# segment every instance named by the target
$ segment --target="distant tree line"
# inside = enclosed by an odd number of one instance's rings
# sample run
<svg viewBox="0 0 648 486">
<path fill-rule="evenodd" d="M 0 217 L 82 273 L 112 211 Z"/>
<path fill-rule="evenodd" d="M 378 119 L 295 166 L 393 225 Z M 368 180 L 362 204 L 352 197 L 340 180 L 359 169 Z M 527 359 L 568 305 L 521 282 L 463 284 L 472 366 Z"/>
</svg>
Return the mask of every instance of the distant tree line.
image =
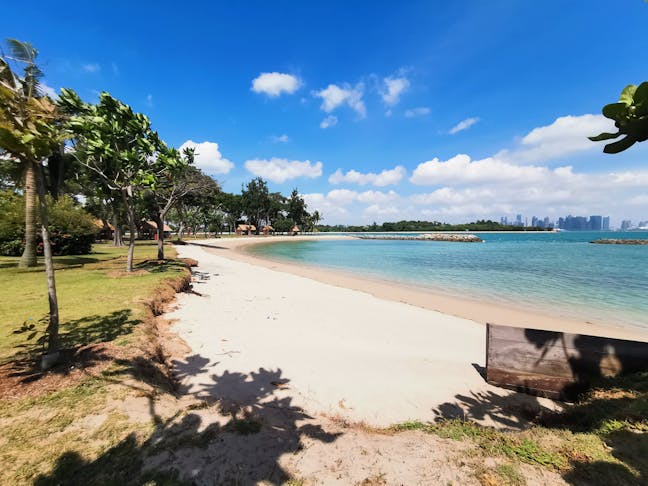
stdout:
<svg viewBox="0 0 648 486">
<path fill-rule="evenodd" d="M 387 222 L 380 224 L 375 223 L 361 226 L 355 225 L 318 225 L 317 230 L 323 232 L 398 232 L 431 231 L 437 232 L 448 231 L 518 231 L 522 230 L 527 231 L 548 231 L 544 228 L 534 227 L 526 227 L 522 228 L 518 226 L 505 225 L 491 220 L 479 220 L 474 222 L 462 224 L 451 224 L 434 221 L 403 221 L 394 222 Z"/>
</svg>

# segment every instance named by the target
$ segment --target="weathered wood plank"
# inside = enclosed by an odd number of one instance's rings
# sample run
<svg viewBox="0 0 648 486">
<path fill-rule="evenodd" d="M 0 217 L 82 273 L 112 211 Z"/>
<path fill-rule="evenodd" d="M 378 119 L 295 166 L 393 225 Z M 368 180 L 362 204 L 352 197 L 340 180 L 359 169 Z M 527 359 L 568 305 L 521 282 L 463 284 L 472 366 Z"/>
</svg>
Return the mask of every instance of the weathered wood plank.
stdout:
<svg viewBox="0 0 648 486">
<path fill-rule="evenodd" d="M 648 343 L 608 338 L 487 324 L 487 355 L 486 378 L 489 383 L 500 386 L 517 389 L 542 396 L 565 397 L 575 390 L 580 389 L 593 379 L 602 376 L 614 376 L 623 373 L 648 370 Z"/>
</svg>

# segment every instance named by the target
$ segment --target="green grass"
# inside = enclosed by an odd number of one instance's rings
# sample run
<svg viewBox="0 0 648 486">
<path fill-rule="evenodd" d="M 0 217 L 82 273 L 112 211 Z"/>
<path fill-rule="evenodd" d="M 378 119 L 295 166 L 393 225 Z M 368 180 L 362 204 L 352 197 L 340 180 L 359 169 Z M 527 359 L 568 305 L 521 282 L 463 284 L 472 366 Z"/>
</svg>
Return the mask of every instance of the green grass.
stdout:
<svg viewBox="0 0 648 486">
<path fill-rule="evenodd" d="M 118 484 L 131 479 L 141 466 L 141 454 L 134 454 L 142 437 L 150 436 L 155 426 L 154 422 L 133 423 L 122 413 L 110 412 L 100 427 L 83 427 L 83 419 L 105 412 L 108 401 L 120 400 L 129 395 L 164 393 L 163 378 L 153 375 L 158 369 L 144 357 L 136 354 L 134 358 L 118 359 L 98 376 L 89 375 L 71 384 L 64 382 L 57 391 L 39 395 L 0 400 L 0 484 L 70 484 L 76 480 L 66 475 L 83 464 L 88 473 L 99 470 L 106 474 L 106 482 Z M 108 244 L 95 245 L 91 255 L 55 258 L 63 345 L 71 346 L 110 341 L 122 346 L 135 345 L 144 339 L 149 339 L 147 332 L 137 333 L 138 325 L 148 314 L 144 302 L 151 298 L 164 280 L 181 276 L 187 272 L 185 265 L 174 260 L 160 266 L 155 260 L 157 253 L 156 244 L 149 242 L 138 242 L 135 254 L 135 275 L 124 273 L 127 248 L 115 248 Z M 26 335 L 13 333 L 26 319 L 38 320 L 48 311 L 45 278 L 43 266 L 31 269 L 17 269 L 18 258 L 0 257 L 0 362 L 7 362 L 22 352 L 35 350 Z M 179 484 L 172 476 L 149 474 L 143 484 Z M 175 257 L 174 248 L 167 247 L 168 257 Z M 148 383 L 133 384 L 133 379 Z M 49 476 L 54 468 L 57 472 L 53 477 Z"/>
<path fill-rule="evenodd" d="M 108 244 L 94 245 L 92 255 L 55 257 L 56 281 L 60 312 L 61 328 L 64 344 L 76 345 L 115 339 L 119 335 L 128 334 L 142 316 L 143 307 L 137 302 L 152 292 L 162 279 L 179 275 L 183 270 L 182 266 L 149 267 L 150 271 L 131 276 L 124 276 L 126 248 L 115 248 Z M 17 268 L 18 258 L 0 257 L 0 363 L 5 362 L 24 349 L 20 346 L 29 345 L 24 334 L 13 333 L 25 322 L 36 322 L 48 313 L 47 292 L 43 264 L 36 268 L 22 269 Z M 156 244 L 148 242 L 138 242 L 135 252 L 136 263 L 141 268 L 145 261 L 156 257 Z M 166 251 L 174 254 L 171 246 Z"/>
<path fill-rule="evenodd" d="M 638 373 L 619 378 L 603 380 L 577 403 L 567 407 L 566 411 L 542 417 L 537 425 L 530 429 L 518 432 L 508 432 L 481 426 L 471 421 L 455 419 L 431 423 L 412 421 L 399 424 L 392 427 L 394 431 L 416 430 L 461 442 L 469 441 L 476 446 L 475 453 L 481 457 L 498 457 L 518 463 L 525 463 L 559 472 L 569 483 L 595 485 L 626 484 L 648 484 L 648 373 Z M 492 473 L 509 484 L 520 484 L 511 471 L 495 469 Z"/>
</svg>

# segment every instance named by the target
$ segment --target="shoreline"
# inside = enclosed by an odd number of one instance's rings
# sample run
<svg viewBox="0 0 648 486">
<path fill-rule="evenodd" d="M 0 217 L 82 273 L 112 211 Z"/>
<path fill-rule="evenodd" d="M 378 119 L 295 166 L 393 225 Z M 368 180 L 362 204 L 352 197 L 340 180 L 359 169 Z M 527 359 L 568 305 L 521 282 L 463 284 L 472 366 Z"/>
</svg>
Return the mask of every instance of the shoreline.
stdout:
<svg viewBox="0 0 648 486">
<path fill-rule="evenodd" d="M 250 246 L 311 240 L 354 239 L 353 236 L 338 235 L 334 236 L 302 235 L 296 237 L 286 236 L 228 238 L 207 240 L 203 243 L 192 242 L 188 244 L 202 247 L 208 252 L 234 260 L 241 261 L 285 273 L 296 275 L 330 285 L 360 291 L 384 300 L 403 303 L 457 317 L 470 320 L 480 324 L 493 323 L 503 325 L 558 331 L 648 342 L 648 332 L 620 325 L 610 325 L 565 317 L 468 298 L 438 293 L 431 289 L 423 289 L 405 284 L 373 277 L 366 277 L 342 270 L 325 268 L 313 265 L 295 263 L 260 257 L 248 251 Z"/>
</svg>

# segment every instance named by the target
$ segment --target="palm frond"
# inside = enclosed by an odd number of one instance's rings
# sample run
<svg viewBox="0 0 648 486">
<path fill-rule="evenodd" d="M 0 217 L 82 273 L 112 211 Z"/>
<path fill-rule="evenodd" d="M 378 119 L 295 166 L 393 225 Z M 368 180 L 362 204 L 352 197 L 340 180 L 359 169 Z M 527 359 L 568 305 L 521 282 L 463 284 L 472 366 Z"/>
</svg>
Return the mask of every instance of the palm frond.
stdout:
<svg viewBox="0 0 648 486">
<path fill-rule="evenodd" d="M 9 47 L 11 53 L 11 57 L 16 60 L 22 62 L 33 64 L 37 56 L 38 52 L 30 43 L 11 38 L 6 40 L 7 44 Z"/>
</svg>

